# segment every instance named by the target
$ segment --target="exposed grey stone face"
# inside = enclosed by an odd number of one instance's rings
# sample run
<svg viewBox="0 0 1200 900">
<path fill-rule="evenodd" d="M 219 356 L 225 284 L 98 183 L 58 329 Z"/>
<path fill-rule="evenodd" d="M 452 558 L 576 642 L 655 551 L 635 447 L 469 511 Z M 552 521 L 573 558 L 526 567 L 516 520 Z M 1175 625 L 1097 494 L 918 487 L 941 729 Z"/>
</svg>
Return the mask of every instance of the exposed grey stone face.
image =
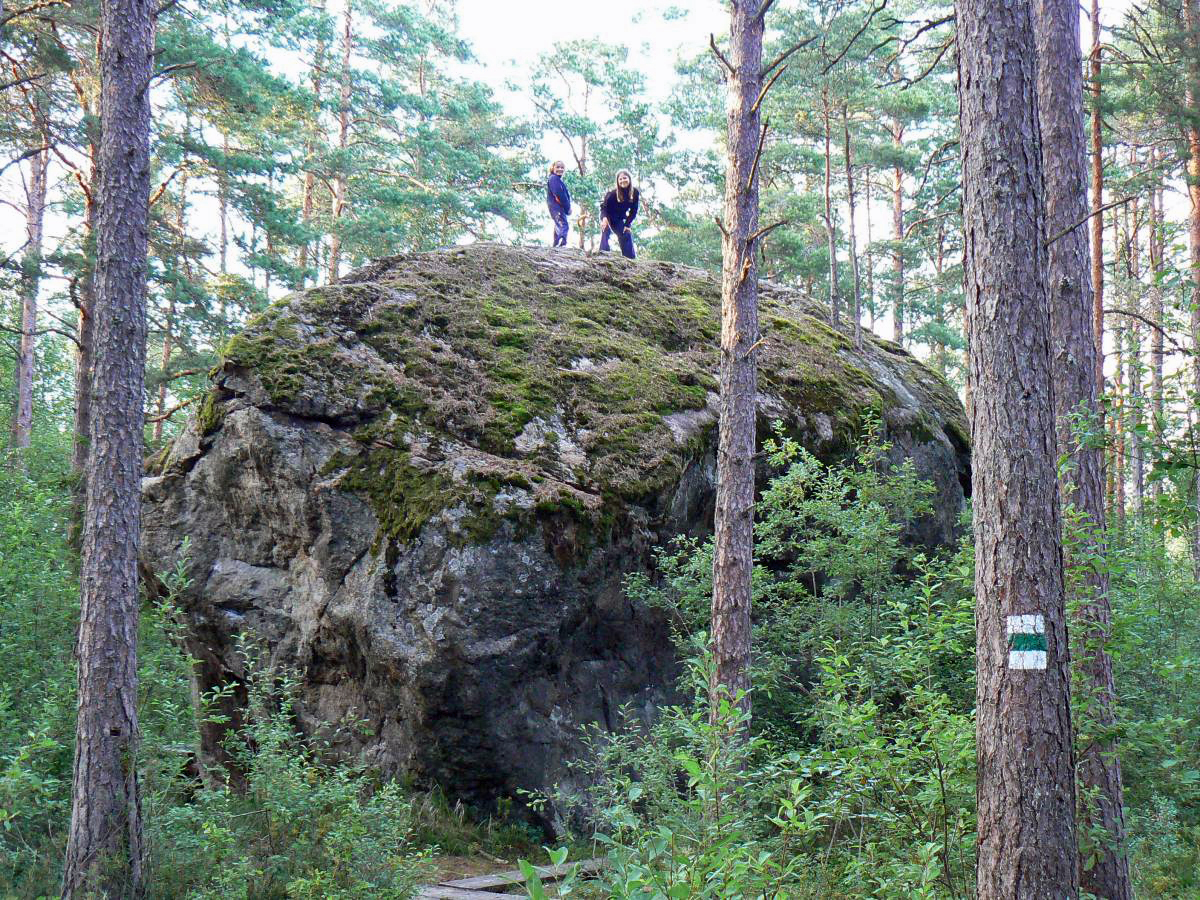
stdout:
<svg viewBox="0 0 1200 900">
<path fill-rule="evenodd" d="M 453 796 L 479 803 L 572 781 L 565 763 L 580 750 L 583 723 L 615 728 L 624 706 L 643 719 L 673 696 L 678 669 L 664 618 L 624 597 L 623 578 L 649 566 L 651 550 L 679 533 L 704 535 L 711 526 L 715 471 L 717 284 L 699 272 L 665 264 L 589 259 L 579 254 L 479 245 L 379 262 L 335 286 L 288 297 L 231 344 L 204 409 L 144 478 L 143 565 L 148 574 L 170 569 L 189 536 L 191 585 L 183 599 L 200 690 L 242 679 L 238 635 L 253 634 L 274 664 L 295 668 L 302 677 L 300 725 L 388 772 L 440 784 Z M 802 296 L 765 284 L 760 428 L 775 419 L 826 459 L 846 451 L 862 410 L 879 411 L 898 460 L 908 456 L 938 488 L 935 514 L 910 536 L 933 545 L 952 538 L 969 465 L 962 412 L 946 383 L 898 348 L 871 339 L 862 351 L 814 324 L 824 313 Z M 518 326 L 495 323 L 497 303 L 523 328 L 524 354 L 496 356 L 495 342 Z M 219 729 L 207 728 L 204 749 L 218 754 Z M 224 706 L 237 724 L 236 689 Z"/>
</svg>

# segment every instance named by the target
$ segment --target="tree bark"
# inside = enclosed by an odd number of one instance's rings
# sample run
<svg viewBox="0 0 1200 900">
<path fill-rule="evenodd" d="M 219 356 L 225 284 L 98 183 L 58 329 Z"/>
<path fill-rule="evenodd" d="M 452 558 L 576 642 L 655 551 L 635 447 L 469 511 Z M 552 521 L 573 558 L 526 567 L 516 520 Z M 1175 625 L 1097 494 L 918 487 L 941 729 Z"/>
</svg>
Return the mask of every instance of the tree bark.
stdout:
<svg viewBox="0 0 1200 900">
<path fill-rule="evenodd" d="M 1088 234 L 1083 222 L 1088 213 L 1087 162 L 1078 7 L 1075 0 L 1040 0 L 1035 4 L 1038 60 L 1038 92 L 1047 234 L 1063 235 L 1048 246 L 1048 275 L 1057 454 L 1072 461 L 1061 473 L 1060 486 L 1064 505 L 1074 506 L 1080 520 L 1079 559 L 1064 559 L 1077 595 L 1071 628 L 1076 683 L 1080 686 L 1084 722 L 1080 730 L 1112 734 L 1115 694 L 1111 659 L 1107 651 L 1111 616 L 1108 573 L 1088 561 L 1106 553 L 1103 469 L 1103 450 L 1092 441 L 1079 440 L 1071 424 L 1077 415 L 1094 424 L 1099 416 L 1097 365 Z M 1103 828 L 1109 837 L 1093 865 L 1086 850 L 1079 855 L 1081 887 L 1108 900 L 1128 900 L 1132 895 L 1125 841 L 1122 775 L 1113 740 L 1105 738 L 1088 741 L 1080 752 L 1076 770 L 1080 819 Z"/>
<path fill-rule="evenodd" d="M 22 263 L 21 298 L 22 302 L 21 335 L 15 372 L 15 407 L 11 430 L 10 445 L 13 449 L 29 448 L 32 432 L 38 302 L 43 245 L 43 228 L 47 191 L 48 150 L 43 150 L 30 157 L 30 173 L 26 191 L 26 248 Z"/>
<path fill-rule="evenodd" d="M 762 19 L 758 16 L 759 0 L 731 0 L 731 35 L 727 92 L 728 158 L 724 216 L 720 382 L 720 411 L 711 620 L 714 663 L 710 685 L 710 716 L 715 725 L 720 719 L 720 701 L 731 698 L 750 717 L 751 577 L 753 560 L 754 458 L 756 443 L 756 346 L 759 334 L 756 253 L 759 212 L 758 149 L 764 137 L 758 101 L 762 88 Z"/>
<path fill-rule="evenodd" d="M 338 230 L 346 208 L 347 179 L 345 154 L 349 145 L 349 121 L 351 86 L 350 70 L 353 38 L 353 3 L 346 0 L 343 17 L 343 51 L 339 109 L 339 147 L 340 155 L 334 193 L 332 212 L 333 223 L 328 266 L 328 283 L 335 283 L 339 276 L 342 240 Z"/>
<path fill-rule="evenodd" d="M 978 898 L 1075 898 L 1078 892 L 1069 666 L 1065 612 L 1050 346 L 1051 325 L 1046 286 L 1045 224 L 1036 88 L 1036 59 L 1031 5 L 962 0 L 957 5 L 966 292 L 970 307 L 973 404 L 973 500 L 975 512 L 977 623 Z"/>
<path fill-rule="evenodd" d="M 63 897 L 142 895 L 143 847 L 138 779 L 137 658 L 139 528 L 146 328 L 146 290 L 150 170 L 149 143 L 151 113 L 149 93 L 154 49 L 154 4 L 148 0 L 104 0 L 101 15 L 101 114 L 99 208 L 96 251 L 95 356 L 93 374 L 94 403 L 90 434 L 89 471 L 81 566 L 81 608 L 78 641 L 78 705 L 72 810 L 64 870 Z"/>
</svg>

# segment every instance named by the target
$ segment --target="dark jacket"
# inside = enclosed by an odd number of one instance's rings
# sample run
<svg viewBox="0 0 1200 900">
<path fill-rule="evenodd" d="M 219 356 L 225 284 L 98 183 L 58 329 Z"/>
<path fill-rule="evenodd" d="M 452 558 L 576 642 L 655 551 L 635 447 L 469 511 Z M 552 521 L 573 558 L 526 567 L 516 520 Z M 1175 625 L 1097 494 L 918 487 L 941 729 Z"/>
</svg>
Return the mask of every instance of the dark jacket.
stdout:
<svg viewBox="0 0 1200 900">
<path fill-rule="evenodd" d="M 609 223 L 611 230 L 619 234 L 627 230 L 637 215 L 641 196 L 636 188 L 631 187 L 629 200 L 623 202 L 619 200 L 616 189 L 611 191 L 605 196 L 601 206 L 602 215 Z"/>
<path fill-rule="evenodd" d="M 551 213 L 560 213 L 567 216 L 571 211 L 571 199 L 569 191 L 562 178 L 556 174 L 551 173 L 548 179 L 546 193 L 548 207 Z"/>
</svg>

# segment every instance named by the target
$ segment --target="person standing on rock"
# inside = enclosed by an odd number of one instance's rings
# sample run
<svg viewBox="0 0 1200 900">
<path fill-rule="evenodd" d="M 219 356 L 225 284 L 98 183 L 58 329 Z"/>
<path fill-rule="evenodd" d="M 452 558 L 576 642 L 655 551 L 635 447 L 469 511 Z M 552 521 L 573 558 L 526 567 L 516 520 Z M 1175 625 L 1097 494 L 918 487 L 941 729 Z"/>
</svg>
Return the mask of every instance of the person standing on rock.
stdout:
<svg viewBox="0 0 1200 900">
<path fill-rule="evenodd" d="M 547 203 L 553 222 L 554 229 L 552 247 L 566 246 L 569 227 L 567 216 L 571 213 L 571 199 L 569 191 L 562 177 L 565 172 L 565 164 L 562 160 L 553 162 L 550 168 L 550 172 L 547 183 Z"/>
<path fill-rule="evenodd" d="M 640 197 L 638 189 L 632 185 L 632 176 L 628 170 L 621 170 L 616 176 L 616 187 L 606 195 L 601 205 L 601 224 L 602 230 L 600 250 L 606 252 L 610 250 L 609 241 L 611 232 L 616 234 L 622 254 L 629 259 L 636 258 L 630 225 L 637 215 L 639 209 Z"/>
</svg>

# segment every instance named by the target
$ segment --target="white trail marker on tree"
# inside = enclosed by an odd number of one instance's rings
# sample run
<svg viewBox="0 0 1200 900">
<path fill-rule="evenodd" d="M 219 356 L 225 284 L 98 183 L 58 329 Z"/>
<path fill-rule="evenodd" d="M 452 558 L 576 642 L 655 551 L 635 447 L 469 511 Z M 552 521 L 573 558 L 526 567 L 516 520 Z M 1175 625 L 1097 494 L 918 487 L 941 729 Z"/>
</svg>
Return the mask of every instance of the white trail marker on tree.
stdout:
<svg viewBox="0 0 1200 900">
<path fill-rule="evenodd" d="M 1040 614 L 1024 614 L 1007 616 L 1008 668 L 1027 670 L 1045 670 L 1047 666 L 1047 647 L 1044 616 Z"/>
</svg>

